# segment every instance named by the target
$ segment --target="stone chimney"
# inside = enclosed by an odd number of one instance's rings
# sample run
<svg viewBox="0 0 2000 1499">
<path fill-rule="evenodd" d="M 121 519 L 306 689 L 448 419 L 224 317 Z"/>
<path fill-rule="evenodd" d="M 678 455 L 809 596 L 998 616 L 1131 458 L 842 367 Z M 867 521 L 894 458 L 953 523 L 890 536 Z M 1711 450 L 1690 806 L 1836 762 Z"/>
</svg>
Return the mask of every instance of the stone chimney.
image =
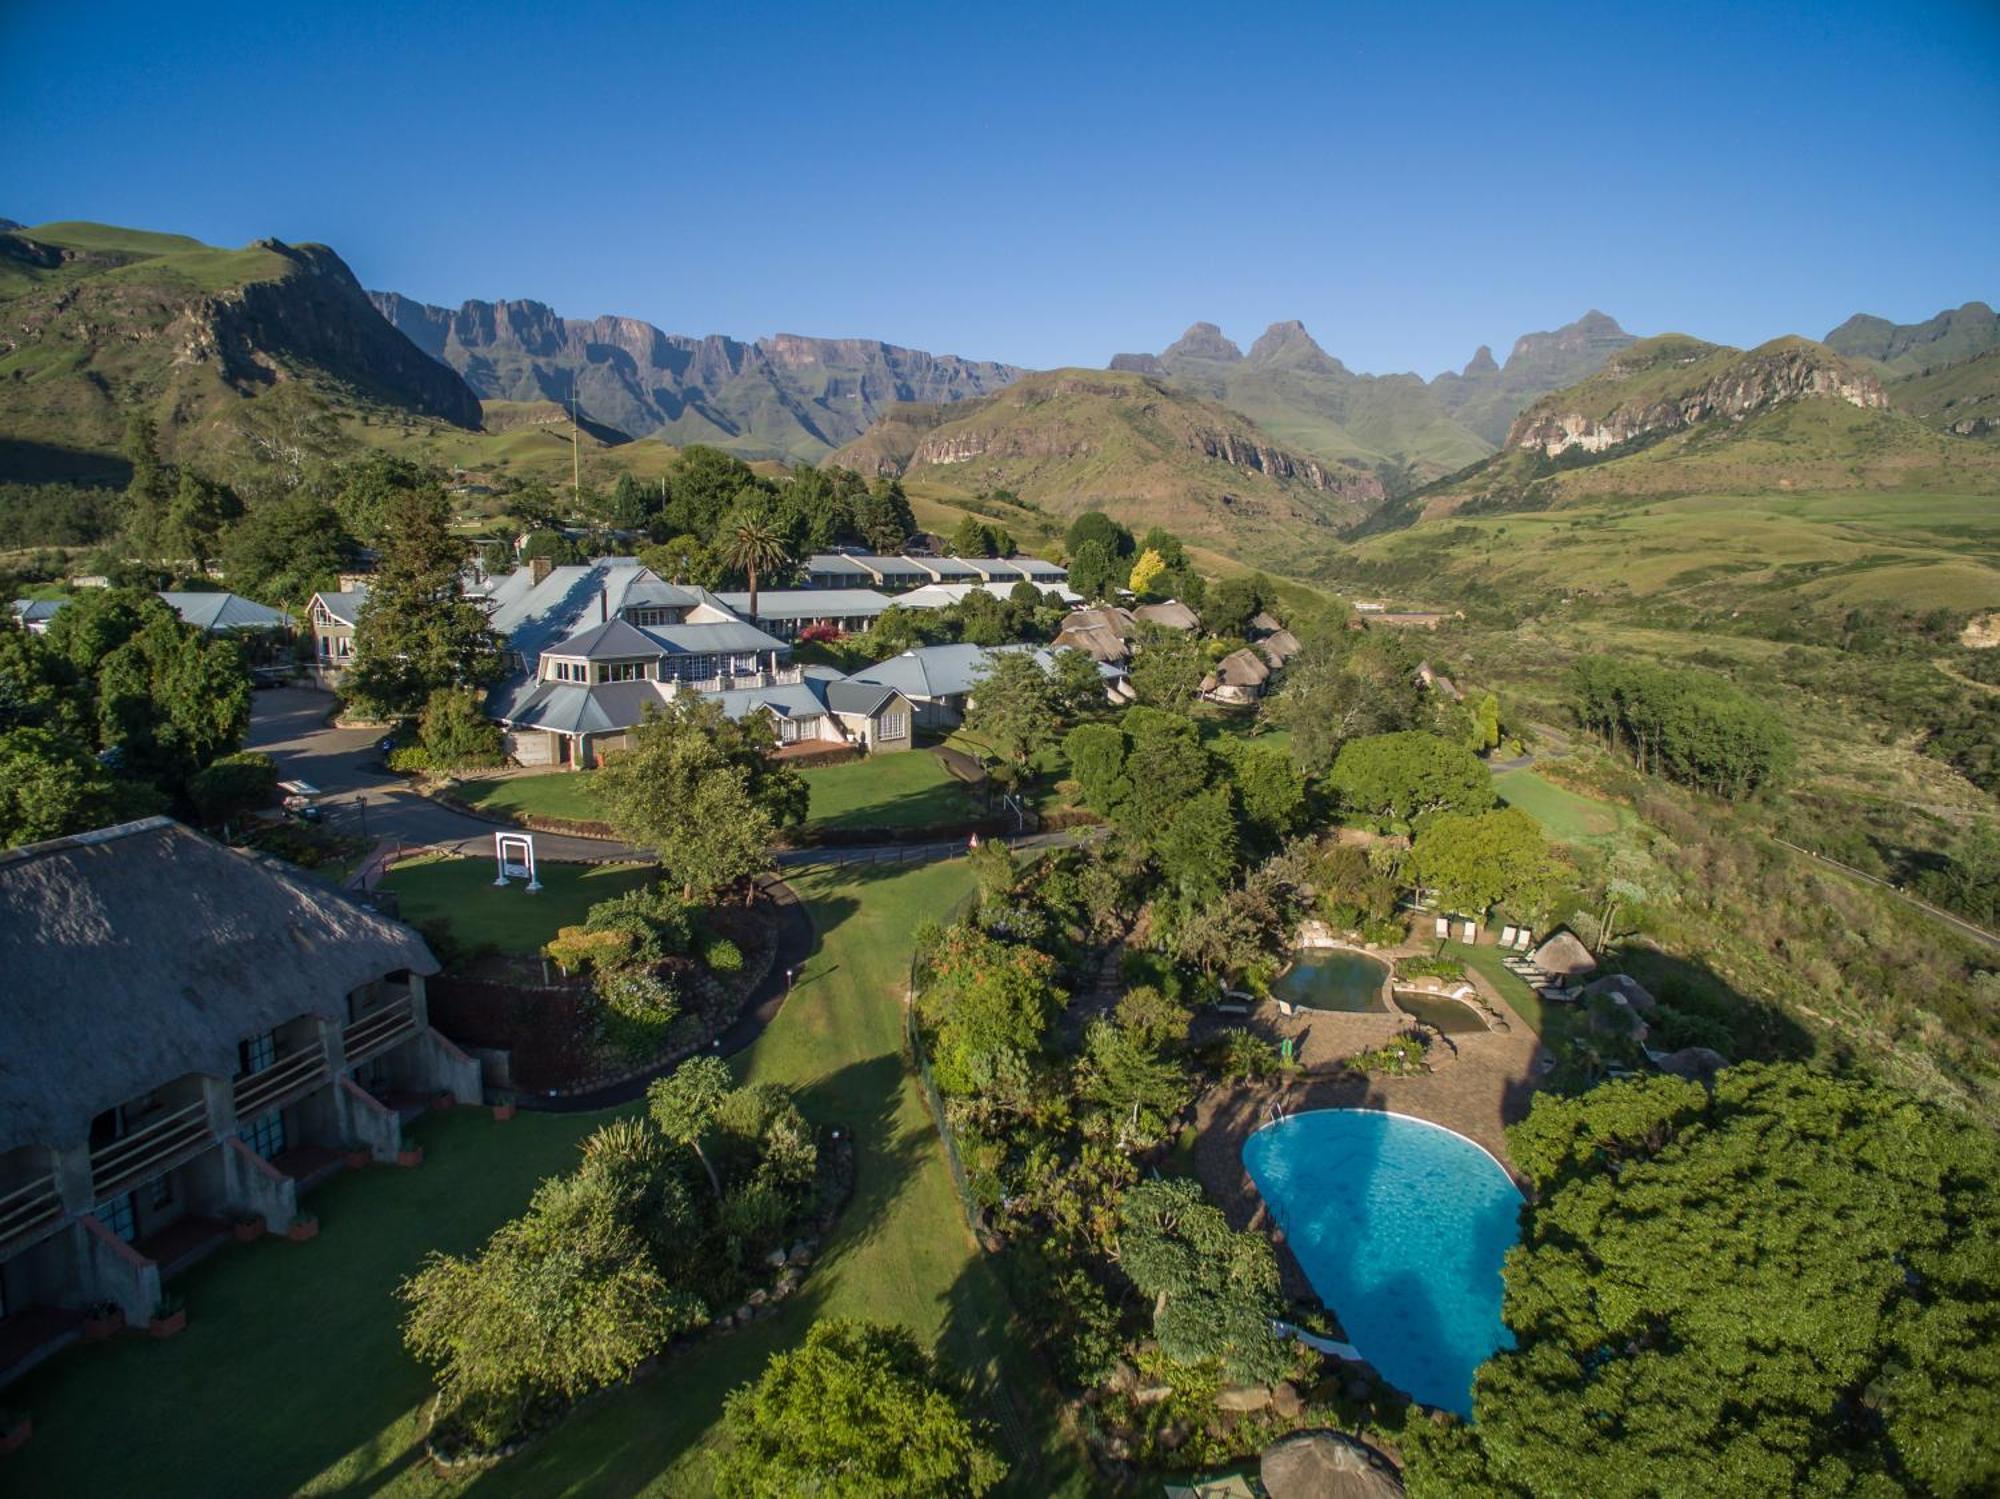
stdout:
<svg viewBox="0 0 2000 1499">
<path fill-rule="evenodd" d="M 547 579 L 552 569 L 552 559 L 546 556 L 539 556 L 530 560 L 530 568 L 532 584 L 538 585 Z"/>
<path fill-rule="evenodd" d="M 608 599 L 608 587 L 600 589 L 600 623 L 608 623 L 609 614 Z"/>
</svg>

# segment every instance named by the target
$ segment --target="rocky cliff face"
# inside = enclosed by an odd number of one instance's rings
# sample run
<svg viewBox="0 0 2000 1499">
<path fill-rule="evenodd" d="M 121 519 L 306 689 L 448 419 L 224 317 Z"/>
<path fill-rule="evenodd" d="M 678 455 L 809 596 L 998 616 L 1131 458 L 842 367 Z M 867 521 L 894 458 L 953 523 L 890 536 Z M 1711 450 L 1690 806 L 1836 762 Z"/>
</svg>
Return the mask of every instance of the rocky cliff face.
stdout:
<svg viewBox="0 0 2000 1499">
<path fill-rule="evenodd" d="M 1849 365 L 1824 346 L 1800 339 L 1780 339 L 1746 353 L 1671 337 L 1644 341 L 1611 361 L 1599 375 L 1573 389 L 1534 403 L 1511 426 L 1505 446 L 1554 456 L 1574 449 L 1594 454 L 1639 439 L 1718 419 L 1735 421 L 1788 402 L 1820 399 L 1839 400 L 1863 409 L 1885 409 L 1890 405 L 1878 379 Z"/>
<path fill-rule="evenodd" d="M 87 224 L 58 224 L 0 234 L 0 358 L 30 349 L 41 377 L 0 382 L 0 435 L 46 447 L 98 453 L 115 449 L 131 409 L 152 411 L 170 448 L 189 438 L 199 443 L 230 406 L 288 379 L 305 379 L 326 392 L 476 429 L 482 419 L 478 399 L 453 372 L 436 364 L 378 316 L 347 266 L 327 247 L 262 240 L 239 250 L 216 249 L 193 240 Z"/>
<path fill-rule="evenodd" d="M 361 394 L 419 414 L 436 417 L 473 430 L 480 426 L 480 402 L 462 379 L 428 359 L 410 340 L 366 313 L 369 299 L 344 262 L 325 245 L 292 246 L 266 239 L 253 247 L 290 260 L 296 273 L 250 283 L 190 302 L 167 332 L 178 364 L 212 362 L 223 379 L 242 390 L 273 382 L 289 369 L 313 370 L 352 387 Z"/>
<path fill-rule="evenodd" d="M 1490 444 L 1501 444 L 1513 419 L 1536 397 L 1574 385 L 1605 365 L 1607 360 L 1637 341 L 1613 319 L 1594 309 L 1577 320 L 1553 330 L 1520 335 L 1503 366 L 1496 362 L 1489 348 L 1482 345 L 1461 372 L 1441 374 L 1430 382 L 1431 391 L 1459 423 Z"/>
<path fill-rule="evenodd" d="M 955 402 L 1002 388 L 1023 373 L 1012 366 L 931 354 L 871 340 L 812 338 L 786 334 L 746 343 L 714 334 L 699 338 L 672 334 L 633 318 L 565 319 L 537 301 L 467 302 L 455 309 L 430 306 L 389 292 L 370 295 L 383 317 L 436 360 L 459 372 L 486 399 L 577 401 L 592 417 L 635 435 L 659 433 L 677 441 L 711 442 L 753 456 L 814 459 L 859 435 L 897 402 Z"/>
</svg>

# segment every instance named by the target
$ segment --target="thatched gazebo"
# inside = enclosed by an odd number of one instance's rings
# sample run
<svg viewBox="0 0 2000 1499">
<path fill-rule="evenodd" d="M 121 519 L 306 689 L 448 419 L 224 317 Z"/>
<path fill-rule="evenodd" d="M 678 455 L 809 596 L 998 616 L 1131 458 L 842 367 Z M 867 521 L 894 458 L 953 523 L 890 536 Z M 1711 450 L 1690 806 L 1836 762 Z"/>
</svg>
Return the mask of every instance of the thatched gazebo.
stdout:
<svg viewBox="0 0 2000 1499">
<path fill-rule="evenodd" d="M 1260 1462 L 1260 1481 L 1271 1499 L 1400 1499 L 1405 1490 L 1401 1478 L 1388 1463 L 1359 1441 L 1334 1430 L 1316 1430 L 1297 1433 L 1264 1450 Z"/>
<path fill-rule="evenodd" d="M 1543 974 L 1566 980 L 1582 978 L 1597 969 L 1597 962 L 1582 942 L 1569 930 L 1561 930 L 1549 937 L 1532 954 L 1532 962 Z"/>
</svg>

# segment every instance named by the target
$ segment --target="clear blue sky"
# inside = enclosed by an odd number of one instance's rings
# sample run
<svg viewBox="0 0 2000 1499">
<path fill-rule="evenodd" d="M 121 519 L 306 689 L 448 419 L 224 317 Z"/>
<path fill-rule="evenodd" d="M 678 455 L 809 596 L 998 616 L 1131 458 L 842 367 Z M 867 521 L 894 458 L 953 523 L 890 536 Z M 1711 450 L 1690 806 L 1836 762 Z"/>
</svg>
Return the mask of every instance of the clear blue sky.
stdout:
<svg viewBox="0 0 2000 1499">
<path fill-rule="evenodd" d="M 1598 305 L 1639 333 L 1677 329 L 1741 344 L 1792 331 L 1817 336 L 1856 309 L 1910 321 L 1971 298 L 2000 301 L 2000 2 L 1970 0 L 1719 5 L 1589 4 L 1052 5 L 738 4 L 141 4 L 0 0 L 0 214 L 32 223 L 80 217 L 181 232 L 233 246 L 265 234 L 333 244 L 367 284 L 434 301 L 533 296 L 570 315 L 624 312 L 685 333 L 857 335 L 1036 366 L 1102 362 L 1119 349 L 1157 350 L 1200 317 L 1247 344 L 1268 321 L 1295 316 L 1353 368 L 1432 372 Z"/>
</svg>

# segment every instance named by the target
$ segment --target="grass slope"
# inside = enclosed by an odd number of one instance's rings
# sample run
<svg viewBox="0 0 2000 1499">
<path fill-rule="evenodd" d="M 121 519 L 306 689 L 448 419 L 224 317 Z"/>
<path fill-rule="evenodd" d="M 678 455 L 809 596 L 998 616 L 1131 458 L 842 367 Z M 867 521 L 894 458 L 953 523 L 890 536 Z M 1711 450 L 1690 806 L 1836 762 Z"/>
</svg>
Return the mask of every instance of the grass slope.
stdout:
<svg viewBox="0 0 2000 1499">
<path fill-rule="evenodd" d="M 429 1382 L 401 1350 L 393 1288 L 433 1248 L 467 1253 L 525 1204 L 537 1181 L 572 1167 L 576 1143 L 613 1114 L 521 1115 L 505 1125 L 471 1109 L 421 1120 L 411 1132 L 428 1156 L 418 1170 L 375 1169 L 335 1179 L 310 1199 L 323 1233 L 303 1246 L 274 1240 L 227 1250 L 177 1283 L 190 1302 L 189 1331 L 169 1343 L 132 1338 L 63 1355 L 8 1395 L 35 1415 L 36 1438 L 6 1465 L 7 1492 L 204 1496 L 216 1493 L 434 1496 L 442 1493 L 705 1495 L 722 1396 L 758 1373 L 772 1350 L 796 1341 L 816 1315 L 873 1316 L 905 1324 L 993 1391 L 1011 1390 L 1011 1432 L 1022 1444 L 1008 1492 L 1037 1495 L 1084 1492 L 1072 1451 L 1047 1422 L 1038 1367 L 1017 1339 L 1001 1289 L 967 1234 L 929 1118 L 901 1059 L 902 998 L 912 926 L 925 916 L 942 916 L 971 886 L 962 863 L 815 877 L 799 885 L 822 939 L 784 1010 L 737 1065 L 744 1078 L 798 1087 L 810 1118 L 854 1130 L 861 1154 L 857 1193 L 804 1289 L 774 1317 L 668 1364 L 651 1380 L 589 1405 L 547 1439 L 497 1469 L 439 1480 L 420 1457 L 420 1417 Z"/>
<path fill-rule="evenodd" d="M 1702 609 L 1837 608 L 1870 602 L 1922 608 L 1978 608 L 2000 597 L 2000 504 L 1982 493 L 1921 492 L 1750 494 L 1719 491 L 1645 503 L 1609 499 L 1538 511 L 1444 516 L 1355 544 L 1329 571 L 1334 586 L 1365 590 L 1396 586 L 1486 599 L 1508 606 L 1582 596 L 1609 601 L 1675 603 Z"/>
</svg>

